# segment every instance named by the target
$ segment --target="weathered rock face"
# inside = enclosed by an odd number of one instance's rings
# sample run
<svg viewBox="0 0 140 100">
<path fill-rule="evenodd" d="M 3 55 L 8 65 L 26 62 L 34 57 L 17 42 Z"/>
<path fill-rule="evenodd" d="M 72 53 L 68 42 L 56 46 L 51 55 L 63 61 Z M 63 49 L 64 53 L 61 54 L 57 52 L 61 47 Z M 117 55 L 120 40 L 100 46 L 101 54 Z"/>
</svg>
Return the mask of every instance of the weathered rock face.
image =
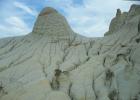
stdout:
<svg viewBox="0 0 140 100">
<path fill-rule="evenodd" d="M 102 38 L 87 38 L 79 35 L 73 32 L 67 23 L 64 17 L 55 10 L 51 8 L 45 8 L 39 15 L 34 27 L 33 32 L 28 35 L 20 37 L 9 38 L 1 39 L 0 44 L 0 100 L 140 100 L 140 34 L 139 30 L 140 14 L 140 5 L 133 5 L 128 13 L 123 13 L 119 10 L 112 22 L 110 27 L 109 34 Z"/>
<path fill-rule="evenodd" d="M 109 34 L 112 34 L 113 32 L 113 34 L 118 31 L 125 25 L 135 16 L 139 15 L 140 11 L 140 9 L 139 5 L 132 5 L 129 11 L 130 12 L 123 12 L 122 14 L 120 9 L 117 9 L 116 17 L 112 19 L 109 29 L 109 30 L 110 31 L 106 32 L 105 36 Z"/>
<path fill-rule="evenodd" d="M 48 36 L 46 37 L 50 39 L 52 38 L 56 40 L 60 40 L 60 37 L 62 41 L 62 37 L 64 39 L 68 39 L 74 36 L 74 34 L 76 35 L 69 26 L 65 18 L 54 9 L 49 7 L 46 8 L 45 7 L 39 15 L 33 29 L 33 33 L 31 34 L 39 34 L 44 36 Z"/>
</svg>

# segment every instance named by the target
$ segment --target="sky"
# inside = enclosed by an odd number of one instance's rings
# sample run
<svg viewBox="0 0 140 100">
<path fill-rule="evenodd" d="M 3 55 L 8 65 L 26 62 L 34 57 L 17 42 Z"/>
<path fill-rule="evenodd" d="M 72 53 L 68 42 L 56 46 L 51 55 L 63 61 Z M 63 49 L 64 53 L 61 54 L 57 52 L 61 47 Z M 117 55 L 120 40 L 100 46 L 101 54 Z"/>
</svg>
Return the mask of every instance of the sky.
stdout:
<svg viewBox="0 0 140 100">
<path fill-rule="evenodd" d="M 116 9 L 119 8 L 123 11 L 128 11 L 131 5 L 134 4 L 139 4 L 139 1 L 135 1 L 117 0 L 0 0 L 0 38 L 15 36 L 25 35 L 30 33 L 32 30 L 33 26 L 40 11 L 45 7 L 52 7 L 56 9 L 64 16 L 65 16 L 68 22 L 72 28 L 75 32 L 84 36 L 91 37 L 103 37 L 105 32 L 108 30 L 111 20 L 116 14 Z"/>
</svg>

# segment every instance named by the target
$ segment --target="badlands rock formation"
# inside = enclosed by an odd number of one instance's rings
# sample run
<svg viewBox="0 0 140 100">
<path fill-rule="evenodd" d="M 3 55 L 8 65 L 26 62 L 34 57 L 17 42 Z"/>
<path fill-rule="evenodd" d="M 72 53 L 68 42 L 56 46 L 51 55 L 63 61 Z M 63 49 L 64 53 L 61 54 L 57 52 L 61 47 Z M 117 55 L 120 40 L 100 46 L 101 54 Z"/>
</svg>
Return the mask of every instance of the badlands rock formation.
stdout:
<svg viewBox="0 0 140 100">
<path fill-rule="evenodd" d="M 0 40 L 0 100 L 140 100 L 140 5 L 132 5 L 129 12 L 121 12 L 118 8 L 116 16 L 112 21 L 109 30 L 105 35 L 105 37 L 99 38 L 87 38 L 79 35 L 73 32 L 69 26 L 65 18 L 55 10 L 52 8 L 45 8 L 39 15 L 36 22 L 32 32 L 26 36 L 22 36 L 9 38 L 5 38 Z"/>
</svg>

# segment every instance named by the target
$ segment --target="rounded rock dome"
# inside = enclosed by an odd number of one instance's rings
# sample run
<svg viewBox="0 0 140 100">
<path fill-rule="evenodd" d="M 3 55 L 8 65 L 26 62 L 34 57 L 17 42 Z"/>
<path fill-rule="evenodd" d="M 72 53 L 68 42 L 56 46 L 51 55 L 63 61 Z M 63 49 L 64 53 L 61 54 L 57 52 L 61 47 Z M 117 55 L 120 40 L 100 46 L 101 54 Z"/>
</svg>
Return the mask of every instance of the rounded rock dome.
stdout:
<svg viewBox="0 0 140 100">
<path fill-rule="evenodd" d="M 57 13 L 57 12 L 54 8 L 48 7 L 44 8 L 40 13 L 39 16 L 49 15 L 49 14 L 53 13 Z"/>
</svg>

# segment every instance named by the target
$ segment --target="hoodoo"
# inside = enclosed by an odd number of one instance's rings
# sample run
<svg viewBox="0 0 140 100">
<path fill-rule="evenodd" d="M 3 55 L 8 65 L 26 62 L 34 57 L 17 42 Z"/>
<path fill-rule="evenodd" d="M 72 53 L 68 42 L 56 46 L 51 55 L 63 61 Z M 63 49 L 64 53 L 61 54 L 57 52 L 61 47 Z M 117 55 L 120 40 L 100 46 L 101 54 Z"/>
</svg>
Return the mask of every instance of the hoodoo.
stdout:
<svg viewBox="0 0 140 100">
<path fill-rule="evenodd" d="M 35 23 L 33 30 L 33 34 L 38 34 L 46 36 L 49 38 L 57 39 L 64 38 L 64 39 L 72 37 L 73 34 L 74 36 L 74 33 L 68 24 L 65 18 L 58 12 L 54 9 L 50 7 L 47 7 L 43 9 L 40 13 L 38 17 L 36 22 Z"/>
</svg>

